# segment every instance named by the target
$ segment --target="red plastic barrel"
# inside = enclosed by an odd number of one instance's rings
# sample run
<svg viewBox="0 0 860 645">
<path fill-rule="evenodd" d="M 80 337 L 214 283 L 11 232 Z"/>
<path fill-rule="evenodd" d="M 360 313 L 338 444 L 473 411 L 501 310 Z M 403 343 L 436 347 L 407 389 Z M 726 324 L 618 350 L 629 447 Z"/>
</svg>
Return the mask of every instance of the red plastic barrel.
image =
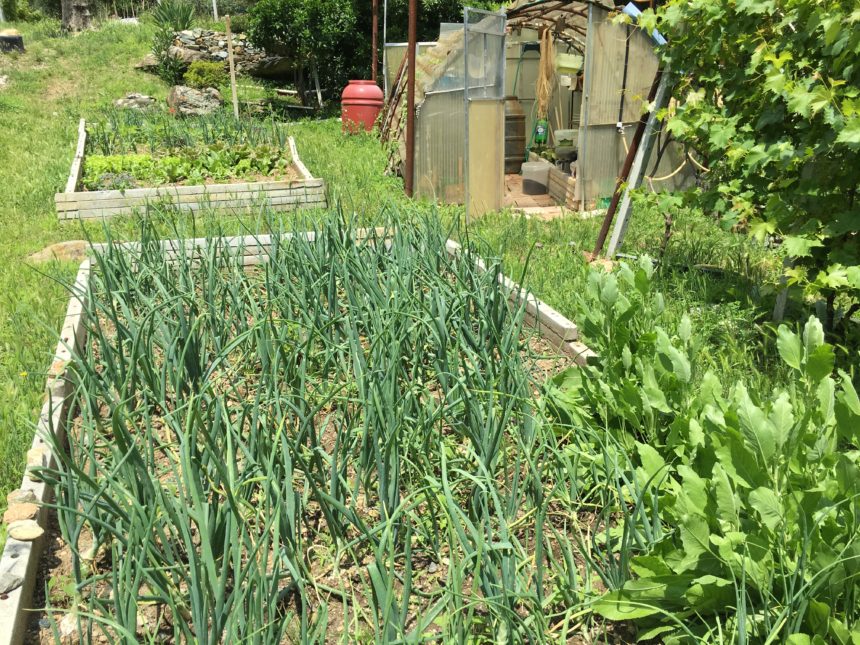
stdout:
<svg viewBox="0 0 860 645">
<path fill-rule="evenodd" d="M 344 131 L 353 133 L 360 130 L 371 131 L 384 104 L 384 96 L 382 91 L 374 81 L 364 80 L 351 80 L 342 93 L 342 122 Z"/>
</svg>

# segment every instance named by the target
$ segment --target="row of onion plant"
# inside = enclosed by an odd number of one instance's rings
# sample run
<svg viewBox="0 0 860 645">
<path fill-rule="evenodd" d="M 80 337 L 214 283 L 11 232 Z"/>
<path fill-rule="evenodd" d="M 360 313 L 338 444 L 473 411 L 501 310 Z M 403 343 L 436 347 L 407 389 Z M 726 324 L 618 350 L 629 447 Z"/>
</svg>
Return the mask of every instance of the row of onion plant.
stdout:
<svg viewBox="0 0 860 645">
<path fill-rule="evenodd" d="M 288 135 L 284 126 L 273 119 L 253 120 L 237 120 L 228 113 L 219 111 L 208 115 L 184 119 L 178 119 L 167 112 L 112 109 L 103 110 L 92 122 L 87 124 L 88 135 L 87 144 L 91 152 L 107 155 L 129 154 L 141 152 L 160 152 L 166 154 L 179 149 L 217 144 L 236 145 L 286 147 Z"/>
<path fill-rule="evenodd" d="M 365 235 L 335 217 L 306 235 L 275 235 L 263 250 L 265 263 L 248 268 L 244 248 L 213 236 L 204 247 L 164 246 L 145 225 L 140 244 L 124 248 L 110 244 L 96 255 L 86 301 L 87 344 L 72 366 L 77 406 L 59 466 L 43 475 L 55 486 L 61 531 L 72 551 L 77 598 L 72 608 L 85 635 L 107 634 L 116 642 L 331 642 L 338 639 L 384 642 L 548 642 L 578 632 L 592 583 L 589 563 L 578 554 L 589 538 L 580 525 L 579 510 L 590 501 L 579 485 L 584 474 L 611 485 L 624 497 L 617 474 L 628 466 L 592 458 L 586 464 L 561 443 L 540 396 L 522 301 L 510 300 L 498 261 L 479 270 L 471 253 L 446 254 L 446 232 L 435 220 L 374 230 Z"/>
</svg>

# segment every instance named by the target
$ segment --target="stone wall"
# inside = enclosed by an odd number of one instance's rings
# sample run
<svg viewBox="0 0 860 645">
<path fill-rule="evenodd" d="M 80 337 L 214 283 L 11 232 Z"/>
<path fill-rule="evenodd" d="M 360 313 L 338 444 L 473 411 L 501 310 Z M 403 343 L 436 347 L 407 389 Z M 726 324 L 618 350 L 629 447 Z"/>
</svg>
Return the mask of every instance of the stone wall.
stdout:
<svg viewBox="0 0 860 645">
<path fill-rule="evenodd" d="M 170 53 L 188 65 L 197 60 L 213 61 L 226 63 L 228 58 L 226 33 L 196 28 L 176 33 Z M 264 50 L 254 47 L 248 40 L 244 33 L 233 34 L 233 52 L 237 73 L 275 79 L 291 77 L 294 67 L 290 60 L 282 57 L 268 55 Z M 136 67 L 152 71 L 157 65 L 154 55 L 150 54 Z"/>
</svg>

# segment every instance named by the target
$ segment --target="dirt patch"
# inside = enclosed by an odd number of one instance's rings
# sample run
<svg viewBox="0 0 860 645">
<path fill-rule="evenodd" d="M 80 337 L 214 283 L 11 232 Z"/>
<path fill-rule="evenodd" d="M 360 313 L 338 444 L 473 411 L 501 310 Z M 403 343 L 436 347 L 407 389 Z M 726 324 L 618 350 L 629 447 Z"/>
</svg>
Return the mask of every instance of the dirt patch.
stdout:
<svg viewBox="0 0 860 645">
<path fill-rule="evenodd" d="M 65 76 L 60 77 L 53 77 L 48 84 L 43 95 L 46 100 L 51 101 L 59 101 L 75 96 L 77 88 L 77 83 Z"/>
</svg>

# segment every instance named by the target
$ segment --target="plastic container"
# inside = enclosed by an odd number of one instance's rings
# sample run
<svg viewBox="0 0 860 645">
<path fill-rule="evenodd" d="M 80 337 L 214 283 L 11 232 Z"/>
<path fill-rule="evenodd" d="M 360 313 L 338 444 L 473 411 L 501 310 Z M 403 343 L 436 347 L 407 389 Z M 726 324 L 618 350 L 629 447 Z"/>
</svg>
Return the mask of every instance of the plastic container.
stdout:
<svg viewBox="0 0 860 645">
<path fill-rule="evenodd" d="M 574 129 L 559 129 L 554 131 L 556 145 L 561 146 L 570 146 L 576 144 L 578 136 L 578 131 Z"/>
<path fill-rule="evenodd" d="M 342 128 L 344 132 L 353 133 L 363 130 L 371 132 L 384 105 L 384 93 L 374 81 L 362 80 L 351 80 L 342 93 Z"/>
<path fill-rule="evenodd" d="M 552 166 L 548 163 L 544 162 L 527 162 L 522 165 L 523 187 L 523 193 L 526 195 L 542 195 L 547 194 L 548 190 L 549 173 Z"/>
<path fill-rule="evenodd" d="M 583 67 L 583 57 L 578 54 L 573 54 L 557 53 L 555 59 L 556 69 L 559 74 L 570 75 L 576 75 Z"/>
</svg>

